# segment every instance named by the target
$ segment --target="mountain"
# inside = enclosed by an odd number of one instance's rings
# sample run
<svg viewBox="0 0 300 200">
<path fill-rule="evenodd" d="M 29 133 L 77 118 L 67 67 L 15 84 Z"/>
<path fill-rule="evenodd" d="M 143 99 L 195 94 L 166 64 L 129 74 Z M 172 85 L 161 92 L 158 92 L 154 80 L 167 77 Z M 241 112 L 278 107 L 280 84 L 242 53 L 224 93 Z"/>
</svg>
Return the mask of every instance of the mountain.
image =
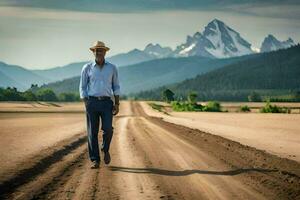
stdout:
<svg viewBox="0 0 300 200">
<path fill-rule="evenodd" d="M 81 70 L 84 64 L 85 64 L 89 61 L 85 61 L 87 62 L 82 62 L 72 63 L 64 66 L 47 69 L 31 70 L 33 73 L 37 74 L 42 77 L 44 77 L 47 81 L 48 79 L 47 83 L 61 80 L 76 76 L 80 75 Z"/>
<path fill-rule="evenodd" d="M 175 49 L 174 54 L 176 56 L 201 56 L 215 58 L 225 58 L 245 55 L 254 53 L 251 48 L 251 44 L 241 37 L 240 34 L 228 26 L 223 22 L 217 19 L 212 20 L 204 29 L 203 33 L 197 32 L 192 36 L 187 36 L 186 42 L 180 45 Z"/>
<path fill-rule="evenodd" d="M 6 75 L 0 71 L 0 87 L 6 88 L 7 87 L 25 88 L 25 86 L 19 83 Z"/>
<path fill-rule="evenodd" d="M 246 100 L 250 92 L 255 91 L 259 92 L 262 94 L 284 91 L 300 91 L 300 44 L 296 46 L 267 53 L 256 54 L 254 56 L 235 62 L 223 67 L 181 82 L 152 90 L 144 93 L 134 95 L 141 98 L 148 98 L 151 96 L 159 97 L 162 90 L 169 87 L 173 92 L 179 96 L 185 96 L 190 91 L 196 91 L 201 98 L 207 100 L 211 99 L 218 100 Z"/>
<path fill-rule="evenodd" d="M 292 46 L 296 44 L 294 42 L 291 38 L 287 38 L 289 39 L 285 41 L 280 41 L 271 34 L 269 34 L 263 41 L 260 50 L 262 52 L 267 52 L 274 51 L 280 49 L 287 48 Z"/>
<path fill-rule="evenodd" d="M 107 58 L 107 60 L 119 67 L 122 66 L 126 66 L 136 64 L 138 63 L 147 61 L 161 58 L 170 57 L 172 56 L 172 49 L 169 47 L 163 47 L 158 44 L 153 45 L 155 44 L 150 43 L 143 49 L 145 50 L 134 49 L 126 53 L 117 54 L 117 55 Z"/>
<path fill-rule="evenodd" d="M 158 44 L 153 45 L 151 42 L 150 44 L 149 44 L 145 47 L 144 52 L 148 54 L 149 55 L 151 55 L 156 58 L 162 58 L 171 57 L 173 53 L 172 49 L 169 47 L 162 47 Z"/>
<path fill-rule="evenodd" d="M 239 57 L 223 59 L 217 59 L 195 56 L 191 57 L 175 58 L 166 58 L 153 60 L 119 68 L 119 74 L 121 86 L 122 94 L 126 94 L 133 93 L 158 87 L 164 85 L 179 82 L 185 80 L 185 79 L 194 77 L 199 74 L 205 73 L 215 69 L 220 68 L 226 65 L 245 59 L 250 56 Z M 69 91 L 74 92 L 78 92 L 79 82 L 80 76 L 52 83 L 43 86 L 41 87 L 51 88 L 57 93 Z"/>
<path fill-rule="evenodd" d="M 213 58 L 226 58 L 245 55 L 255 53 L 252 49 L 250 43 L 243 38 L 241 36 L 239 33 L 228 26 L 223 22 L 217 19 L 213 19 L 205 28 L 203 33 L 197 32 L 192 36 L 187 36 L 186 42 L 178 46 L 173 50 L 169 47 L 162 47 L 158 44 L 154 44 L 150 43 L 143 50 L 135 49 L 130 51 L 126 53 L 118 54 L 107 59 L 118 66 L 123 66 L 135 64 L 141 62 L 147 61 L 160 58 L 175 57 L 180 57 L 199 56 Z"/>
<path fill-rule="evenodd" d="M 50 80 L 35 73 L 22 67 L 15 65 L 10 65 L 3 62 L 0 62 L 0 78 L 1 82 L 0 86 L 2 87 L 6 87 L 10 86 L 11 87 L 15 87 L 21 91 L 25 90 L 29 88 L 30 88 L 31 84 L 41 84 L 50 82 Z"/>
<path fill-rule="evenodd" d="M 107 58 L 108 61 L 115 64 L 115 65 L 119 67 L 124 66 L 130 65 L 146 61 L 150 60 L 155 59 L 155 57 L 141 50 L 138 49 L 134 49 L 126 53 L 117 54 L 117 55 Z"/>
</svg>

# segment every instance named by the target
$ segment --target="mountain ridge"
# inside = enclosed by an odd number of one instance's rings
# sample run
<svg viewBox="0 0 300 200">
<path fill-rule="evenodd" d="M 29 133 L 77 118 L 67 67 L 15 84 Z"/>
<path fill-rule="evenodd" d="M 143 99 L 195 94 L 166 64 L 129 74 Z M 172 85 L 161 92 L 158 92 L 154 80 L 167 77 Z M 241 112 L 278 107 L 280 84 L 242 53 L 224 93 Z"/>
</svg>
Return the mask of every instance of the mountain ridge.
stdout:
<svg viewBox="0 0 300 200">
<path fill-rule="evenodd" d="M 263 94 L 272 94 L 283 91 L 288 92 L 292 90 L 296 91 L 300 91 L 300 67 L 300 44 L 288 48 L 275 51 L 262 53 L 252 57 L 229 64 L 225 66 L 183 81 L 179 83 L 172 84 L 135 94 L 133 96 L 147 99 L 152 96 L 156 98 L 160 98 L 160 92 L 167 87 L 179 96 L 186 96 L 191 91 L 197 92 L 200 98 L 206 100 L 230 100 L 238 98 L 234 100 L 247 100 L 247 96 L 253 91 L 259 92 Z"/>
</svg>

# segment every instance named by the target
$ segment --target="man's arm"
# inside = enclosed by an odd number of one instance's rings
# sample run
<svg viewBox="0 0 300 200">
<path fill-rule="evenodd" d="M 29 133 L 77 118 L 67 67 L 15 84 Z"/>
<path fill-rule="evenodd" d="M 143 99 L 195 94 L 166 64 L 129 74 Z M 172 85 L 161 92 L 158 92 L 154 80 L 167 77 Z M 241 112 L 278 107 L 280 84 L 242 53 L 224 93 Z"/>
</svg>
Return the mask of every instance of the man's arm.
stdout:
<svg viewBox="0 0 300 200">
<path fill-rule="evenodd" d="M 115 105 L 119 105 L 119 95 L 114 95 L 115 103 Z"/>
<path fill-rule="evenodd" d="M 116 115 L 119 111 L 119 104 L 120 88 L 119 79 L 118 75 L 118 71 L 117 67 L 114 67 L 113 79 L 112 84 L 112 88 L 114 95 L 115 103 L 113 111 L 113 114 Z"/>
<path fill-rule="evenodd" d="M 88 82 L 88 77 L 86 72 L 87 67 L 88 66 L 84 65 L 81 71 L 80 83 L 79 86 L 80 97 L 86 104 L 86 102 L 88 98 L 87 88 Z"/>
<path fill-rule="evenodd" d="M 112 88 L 115 98 L 115 103 L 119 103 L 119 97 L 121 92 L 120 91 L 120 87 L 118 74 L 118 70 L 116 66 L 114 66 L 114 70 L 112 84 Z"/>
</svg>

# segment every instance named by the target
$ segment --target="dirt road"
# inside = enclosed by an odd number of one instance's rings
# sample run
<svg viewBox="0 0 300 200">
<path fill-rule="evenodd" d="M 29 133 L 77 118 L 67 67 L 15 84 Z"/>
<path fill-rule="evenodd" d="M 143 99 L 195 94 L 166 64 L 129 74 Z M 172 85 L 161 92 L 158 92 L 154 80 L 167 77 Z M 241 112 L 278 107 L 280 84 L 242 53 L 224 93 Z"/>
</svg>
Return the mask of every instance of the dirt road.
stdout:
<svg viewBox="0 0 300 200">
<path fill-rule="evenodd" d="M 14 176 L 0 183 L 0 199 L 131 199 L 263 199 L 300 199 L 300 164 L 295 161 L 278 157 L 248 146 L 242 145 L 224 138 L 174 124 L 146 115 L 139 102 L 121 102 L 121 113 L 114 119 L 114 134 L 111 146 L 112 162 L 107 166 L 102 161 L 100 169 L 91 169 L 88 157 L 86 138 L 80 138 L 67 140 L 53 147 L 53 151 L 42 152 L 36 158 L 34 157 L 17 170 Z M 98 138 L 101 142 L 101 134 Z"/>
</svg>

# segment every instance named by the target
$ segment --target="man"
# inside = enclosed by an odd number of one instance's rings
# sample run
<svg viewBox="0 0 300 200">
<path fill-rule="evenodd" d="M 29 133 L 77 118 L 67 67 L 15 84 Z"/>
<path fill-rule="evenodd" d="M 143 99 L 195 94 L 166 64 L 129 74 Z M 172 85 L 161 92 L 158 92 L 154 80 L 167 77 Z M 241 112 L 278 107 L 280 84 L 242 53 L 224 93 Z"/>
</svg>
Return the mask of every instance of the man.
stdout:
<svg viewBox="0 0 300 200">
<path fill-rule="evenodd" d="M 100 162 L 99 148 L 98 143 L 99 121 L 99 116 L 101 119 L 101 128 L 103 131 L 103 140 L 102 149 L 104 153 L 104 160 L 105 164 L 109 164 L 111 159 L 109 152 L 110 145 L 113 134 L 113 125 L 112 127 L 113 116 L 119 112 L 119 102 L 120 88 L 117 67 L 105 60 L 105 54 L 110 48 L 106 47 L 104 43 L 100 41 L 96 41 L 90 49 L 93 53 L 95 57 L 95 60 L 84 65 L 81 72 L 81 76 L 79 88 L 80 93 L 80 97 L 84 100 L 86 111 L 89 156 L 92 163 L 91 168 L 99 168 Z M 114 96 L 114 103 L 111 97 Z"/>
</svg>

